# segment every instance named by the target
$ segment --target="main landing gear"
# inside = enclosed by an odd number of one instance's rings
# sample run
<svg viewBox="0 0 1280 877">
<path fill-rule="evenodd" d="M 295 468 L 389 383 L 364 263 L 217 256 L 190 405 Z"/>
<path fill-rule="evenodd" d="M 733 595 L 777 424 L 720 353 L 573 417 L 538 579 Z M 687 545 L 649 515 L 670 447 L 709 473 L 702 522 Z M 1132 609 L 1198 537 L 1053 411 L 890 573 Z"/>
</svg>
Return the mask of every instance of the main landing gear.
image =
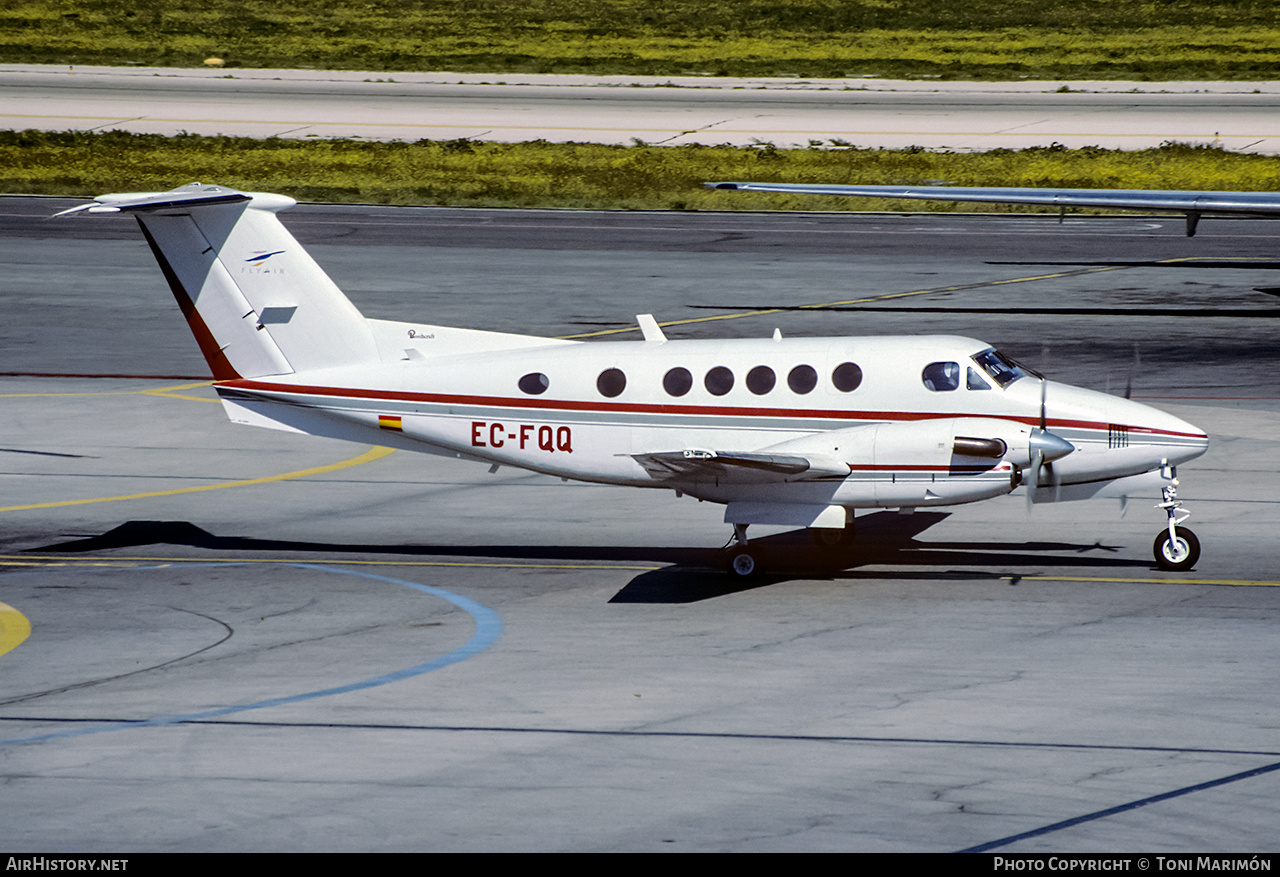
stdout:
<svg viewBox="0 0 1280 877">
<path fill-rule="evenodd" d="M 747 524 L 733 524 L 734 533 L 730 546 L 726 549 L 727 571 L 732 575 L 739 578 L 750 578 L 762 573 L 762 554 L 758 548 L 749 547 L 746 534 Z"/>
<path fill-rule="evenodd" d="M 746 534 L 747 524 L 734 524 L 734 535 L 725 551 L 726 569 L 732 575 L 739 578 L 750 578 L 764 573 L 767 557 L 761 548 L 748 545 Z M 813 539 L 819 551 L 834 552 L 849 548 L 853 544 L 855 536 L 855 527 L 852 519 L 842 528 L 812 528 Z"/>
<path fill-rule="evenodd" d="M 1190 517 L 1190 513 L 1182 508 L 1181 501 L 1177 499 L 1177 487 L 1176 470 L 1169 468 L 1171 484 L 1162 488 L 1162 502 L 1155 507 L 1165 509 L 1168 516 L 1167 528 L 1158 533 L 1153 544 L 1153 551 L 1156 564 L 1160 570 L 1181 571 L 1191 569 L 1199 559 L 1201 551 L 1199 540 L 1190 529 L 1177 526 Z"/>
</svg>

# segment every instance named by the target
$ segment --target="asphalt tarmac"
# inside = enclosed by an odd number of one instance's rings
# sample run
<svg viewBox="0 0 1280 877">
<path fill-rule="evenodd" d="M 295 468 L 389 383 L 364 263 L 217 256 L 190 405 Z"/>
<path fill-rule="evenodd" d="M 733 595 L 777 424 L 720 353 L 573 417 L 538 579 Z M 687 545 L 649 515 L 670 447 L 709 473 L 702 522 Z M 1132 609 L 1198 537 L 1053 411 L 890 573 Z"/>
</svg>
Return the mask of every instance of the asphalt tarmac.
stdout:
<svg viewBox="0 0 1280 877">
<path fill-rule="evenodd" d="M 667 493 L 573 484 L 534 474 L 230 425 L 213 399 L 204 365 L 134 224 L 124 218 L 43 220 L 74 201 L 0 198 L 0 392 L 5 411 L 0 455 L 0 612 L 0 847 L 10 852 L 217 850 L 1125 851 L 1149 853 L 1275 851 L 1280 784 L 1277 505 L 1279 224 L 1208 220 L 1187 240 L 1180 218 L 887 215 L 672 214 L 488 211 L 301 206 L 283 219 L 367 315 L 561 336 L 634 337 L 633 314 L 653 312 L 673 338 L 948 332 L 987 339 L 1055 379 L 1132 396 L 1207 429 L 1211 450 L 1179 472 L 1204 555 L 1193 572 L 1156 572 L 1149 549 L 1164 516 L 1145 501 L 1070 503 L 1026 510 L 1021 495 L 931 513 L 859 515 L 859 542 L 848 557 L 815 557 L 807 534 L 759 528 L 780 563 L 778 574 L 744 586 L 714 568 L 729 533 L 717 507 Z"/>
</svg>

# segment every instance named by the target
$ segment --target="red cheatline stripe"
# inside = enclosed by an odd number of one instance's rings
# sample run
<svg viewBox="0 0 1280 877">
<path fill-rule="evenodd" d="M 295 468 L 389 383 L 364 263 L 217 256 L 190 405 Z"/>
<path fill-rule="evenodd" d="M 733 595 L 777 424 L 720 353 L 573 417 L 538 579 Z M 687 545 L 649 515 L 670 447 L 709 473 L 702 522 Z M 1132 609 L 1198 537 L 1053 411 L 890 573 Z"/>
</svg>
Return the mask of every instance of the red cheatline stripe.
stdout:
<svg viewBox="0 0 1280 877">
<path fill-rule="evenodd" d="M 218 383 L 221 387 L 299 395 L 314 395 L 375 400 L 532 409 L 544 411 L 593 411 L 607 413 L 685 414 L 769 418 L 914 421 L 968 417 L 987 417 L 1012 421 L 1035 426 L 1040 421 L 1034 416 L 1021 417 L 954 412 L 853 411 L 849 410 L 726 407 L 640 403 L 597 402 L 423 393 L 336 387 L 298 386 L 243 379 Z M 1049 419 L 1047 426 L 1108 431 L 1114 424 L 1079 420 Z M 1132 431 L 1175 437 L 1205 439 L 1205 434 L 1152 429 L 1144 427 L 1129 427 Z"/>
</svg>

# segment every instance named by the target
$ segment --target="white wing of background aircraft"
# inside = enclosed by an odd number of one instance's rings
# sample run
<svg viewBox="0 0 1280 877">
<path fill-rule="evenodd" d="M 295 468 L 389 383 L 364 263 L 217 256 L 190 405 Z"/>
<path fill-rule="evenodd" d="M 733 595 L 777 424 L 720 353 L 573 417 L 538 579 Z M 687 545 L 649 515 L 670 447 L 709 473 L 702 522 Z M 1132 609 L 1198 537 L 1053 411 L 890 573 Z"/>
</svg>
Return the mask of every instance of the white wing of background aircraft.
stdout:
<svg viewBox="0 0 1280 877">
<path fill-rule="evenodd" d="M 1024 485 L 1029 503 L 1161 494 L 1168 518 L 1153 547 L 1157 564 L 1166 569 L 1190 569 L 1200 552 L 1176 497 L 1176 465 L 1203 455 L 1209 441 L 1202 430 L 1149 406 L 1040 378 L 981 341 L 957 336 L 921 336 L 668 340 L 650 315 L 638 317 L 644 340 L 588 343 L 365 318 L 280 223 L 276 214 L 296 203 L 288 197 L 193 184 L 166 192 L 105 195 L 65 213 L 134 215 L 212 371 L 216 391 L 233 422 L 506 465 L 582 481 L 667 490 L 724 505 L 738 543 L 726 556 L 733 573 L 750 576 L 761 564 L 744 531 L 752 523 L 812 527 L 828 542 L 851 538 L 853 509 L 948 506 L 1003 496 Z"/>
<path fill-rule="evenodd" d="M 1257 216 L 1280 216 L 1280 193 L 1153 190 L 1066 189 L 1003 187 L 975 187 L 791 184 L 751 182 L 717 182 L 705 184 L 716 189 L 793 194 L 835 195 L 874 198 L 1056 206 L 1061 209 L 1082 207 L 1186 214 L 1186 236 L 1194 236 L 1200 217 L 1207 214 Z"/>
</svg>

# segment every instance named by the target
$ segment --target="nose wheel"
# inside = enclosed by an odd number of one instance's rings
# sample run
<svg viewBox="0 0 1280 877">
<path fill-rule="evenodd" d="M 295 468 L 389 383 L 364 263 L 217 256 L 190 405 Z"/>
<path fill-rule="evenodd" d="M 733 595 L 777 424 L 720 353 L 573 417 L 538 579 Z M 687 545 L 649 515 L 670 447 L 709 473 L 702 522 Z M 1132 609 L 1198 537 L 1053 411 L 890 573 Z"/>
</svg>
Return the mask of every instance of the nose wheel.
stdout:
<svg viewBox="0 0 1280 877">
<path fill-rule="evenodd" d="M 1199 560 L 1201 548 L 1197 537 L 1190 529 L 1178 526 L 1189 517 L 1190 513 L 1182 508 L 1181 501 L 1177 499 L 1177 476 L 1170 467 L 1171 484 L 1162 488 L 1162 502 L 1155 507 L 1165 509 L 1168 517 L 1167 527 L 1157 534 L 1153 546 L 1153 553 L 1157 567 L 1162 570 L 1183 571 L 1191 569 Z"/>
<path fill-rule="evenodd" d="M 1178 528 L 1172 537 L 1168 531 L 1163 531 L 1157 534 L 1153 547 L 1156 564 L 1160 569 L 1174 571 L 1190 570 L 1199 559 L 1201 549 L 1198 537 L 1188 528 Z"/>
</svg>

